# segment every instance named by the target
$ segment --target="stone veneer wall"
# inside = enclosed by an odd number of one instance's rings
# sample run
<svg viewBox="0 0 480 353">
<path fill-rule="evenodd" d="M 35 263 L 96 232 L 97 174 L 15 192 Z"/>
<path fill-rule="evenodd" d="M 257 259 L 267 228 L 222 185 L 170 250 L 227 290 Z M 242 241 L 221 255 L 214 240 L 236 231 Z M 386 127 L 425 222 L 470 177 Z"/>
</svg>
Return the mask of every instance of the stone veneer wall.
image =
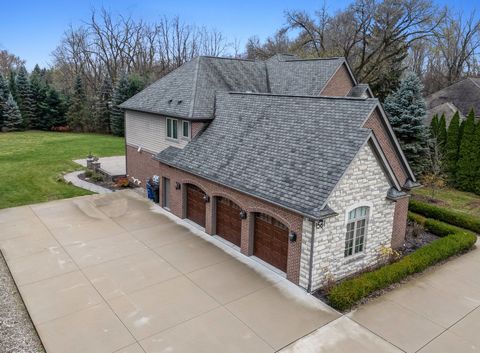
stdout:
<svg viewBox="0 0 480 353">
<path fill-rule="evenodd" d="M 374 154 L 371 146 L 367 143 L 360 151 L 330 196 L 327 204 L 339 214 L 335 217 L 327 219 L 323 229 L 315 229 L 313 250 L 312 291 L 324 285 L 329 278 L 337 280 L 370 266 L 375 265 L 378 261 L 379 250 L 383 247 L 390 247 L 392 238 L 392 230 L 396 203 L 385 198 L 390 187 L 388 180 Z M 346 213 L 352 209 L 363 205 L 370 206 L 370 213 L 366 235 L 365 249 L 363 253 L 345 258 L 344 253 L 346 226 Z M 304 219 L 302 239 L 302 251 L 300 265 L 300 286 L 307 288 L 309 279 L 310 248 L 312 232 L 312 225 L 311 221 Z"/>
</svg>

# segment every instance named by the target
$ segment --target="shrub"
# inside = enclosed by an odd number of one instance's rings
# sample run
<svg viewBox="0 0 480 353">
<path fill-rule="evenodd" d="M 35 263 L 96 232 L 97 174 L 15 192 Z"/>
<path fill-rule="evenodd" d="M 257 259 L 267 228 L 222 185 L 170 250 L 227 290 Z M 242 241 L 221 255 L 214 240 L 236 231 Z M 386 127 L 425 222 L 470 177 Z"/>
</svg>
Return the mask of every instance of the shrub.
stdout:
<svg viewBox="0 0 480 353">
<path fill-rule="evenodd" d="M 409 209 L 414 212 L 423 215 L 427 217 L 436 219 L 463 228 L 468 229 L 477 233 L 480 233 L 480 221 L 477 217 L 448 209 L 440 207 L 412 199 L 409 203 Z"/>
<path fill-rule="evenodd" d="M 87 169 L 84 174 L 86 178 L 88 178 L 92 177 L 93 173 L 93 171 L 89 169 Z"/>
<path fill-rule="evenodd" d="M 416 213 L 409 211 L 408 212 L 408 218 L 409 220 L 419 224 L 422 225 L 424 225 L 426 218 Z"/>
<path fill-rule="evenodd" d="M 329 291 L 328 296 L 329 303 L 335 308 L 339 310 L 346 310 L 350 308 L 361 299 L 376 291 L 387 287 L 392 284 L 400 281 L 408 276 L 422 271 L 434 264 L 456 254 L 463 252 L 471 248 L 475 243 L 477 239 L 476 235 L 470 232 L 462 231 L 445 223 L 427 219 L 426 221 L 434 228 L 440 232 L 453 231 L 442 238 L 438 239 L 408 255 L 396 262 L 373 271 L 362 274 L 357 277 L 347 280 L 336 285 Z"/>
<path fill-rule="evenodd" d="M 102 174 L 94 172 L 91 176 L 90 179 L 97 182 L 104 181 L 104 176 Z"/>
</svg>

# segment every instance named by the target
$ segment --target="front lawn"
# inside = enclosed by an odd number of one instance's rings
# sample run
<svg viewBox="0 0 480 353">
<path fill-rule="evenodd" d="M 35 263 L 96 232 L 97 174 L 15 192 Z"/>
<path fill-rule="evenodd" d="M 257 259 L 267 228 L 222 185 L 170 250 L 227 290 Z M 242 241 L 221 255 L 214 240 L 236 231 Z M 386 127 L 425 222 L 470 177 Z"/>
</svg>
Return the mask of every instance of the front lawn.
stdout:
<svg viewBox="0 0 480 353">
<path fill-rule="evenodd" d="M 10 207 L 90 194 L 90 192 L 67 184 L 61 181 L 61 173 L 80 169 L 82 168 L 71 160 L 85 158 L 89 152 L 101 157 L 105 156 L 124 155 L 124 138 L 104 135 L 29 131 L 30 132 L 0 133 L 0 209 Z"/>
<path fill-rule="evenodd" d="M 434 199 L 440 201 L 439 206 L 470 214 L 480 218 L 480 196 L 473 193 L 465 192 L 450 188 L 443 188 L 445 189 L 436 190 L 434 195 Z M 420 195 L 420 197 L 431 198 L 432 192 L 430 188 L 426 187 L 422 187 L 414 190 L 412 195 Z"/>
</svg>

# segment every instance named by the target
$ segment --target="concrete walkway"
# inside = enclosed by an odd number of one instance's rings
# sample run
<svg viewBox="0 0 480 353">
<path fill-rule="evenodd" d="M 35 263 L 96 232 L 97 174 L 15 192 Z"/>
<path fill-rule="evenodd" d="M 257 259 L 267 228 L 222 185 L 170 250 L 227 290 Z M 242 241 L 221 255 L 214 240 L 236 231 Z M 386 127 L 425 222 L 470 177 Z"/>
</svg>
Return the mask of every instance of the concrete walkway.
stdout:
<svg viewBox="0 0 480 353">
<path fill-rule="evenodd" d="M 64 175 L 64 179 L 68 182 L 69 182 L 73 185 L 90 191 L 95 193 L 102 194 L 112 193 L 113 191 L 109 189 L 86 181 L 79 178 L 78 176 L 83 173 L 85 172 L 83 171 L 75 171 Z"/>
<path fill-rule="evenodd" d="M 478 352 L 480 347 L 480 250 L 476 249 L 431 270 L 402 286 L 343 316 L 252 259 L 242 256 L 232 248 L 152 204 L 132 190 L 101 195 L 93 195 L 10 209 L 0 210 L 0 246 L 31 317 L 48 352 L 148 353 L 159 352 L 261 352 L 307 353 L 388 352 Z"/>
<path fill-rule="evenodd" d="M 480 255 L 479 242 L 477 242 L 477 248 L 466 254 L 425 272 L 417 278 L 332 322 L 293 344 L 282 352 L 292 353 L 343 352 L 394 352 L 457 353 L 480 352 Z M 372 348 L 372 344 L 376 344 L 376 349 Z"/>
<path fill-rule="evenodd" d="M 126 161 L 125 156 L 113 156 L 111 157 L 103 157 L 99 158 L 100 165 L 100 169 L 104 171 L 111 176 L 115 176 L 126 175 Z M 77 159 L 79 160 L 74 160 L 74 162 L 83 166 L 86 167 L 87 165 L 86 159 Z"/>
<path fill-rule="evenodd" d="M 108 194 L 87 196 L 4 210 L 0 210 L 0 246 L 24 301 L 47 352 L 91 353 L 178 352 L 220 353 L 229 352 L 275 352 L 337 318 L 339 314 L 285 279 L 254 261 L 240 255 L 230 247 L 192 226 L 178 224 L 173 216 L 167 216 L 164 211 L 139 196 L 136 192 L 127 190 Z"/>
</svg>

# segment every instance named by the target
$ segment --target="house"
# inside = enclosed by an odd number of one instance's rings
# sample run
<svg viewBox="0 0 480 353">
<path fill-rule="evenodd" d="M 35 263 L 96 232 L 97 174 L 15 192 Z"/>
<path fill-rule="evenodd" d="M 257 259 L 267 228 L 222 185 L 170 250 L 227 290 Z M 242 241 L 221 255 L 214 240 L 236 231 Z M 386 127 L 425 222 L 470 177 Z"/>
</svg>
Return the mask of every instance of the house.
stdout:
<svg viewBox="0 0 480 353">
<path fill-rule="evenodd" d="M 427 113 L 425 123 L 429 126 L 434 115 L 440 116 L 445 113 L 447 127 L 455 112 L 459 112 L 461 119 L 463 119 L 467 116 L 471 109 L 473 108 L 478 120 L 480 117 L 480 77 L 470 77 L 459 81 L 430 95 L 425 98 L 427 107 Z"/>
<path fill-rule="evenodd" d="M 207 233 L 222 239 L 242 253 L 283 274 L 291 281 L 311 292 L 333 278 L 339 279 L 376 264 L 383 247 L 399 248 L 404 244 L 408 203 L 407 191 L 415 185 L 416 181 L 382 108 L 367 85 L 358 84 L 344 59 L 338 58 L 304 60 L 288 55 L 277 55 L 266 61 L 257 61 L 212 57 L 199 57 L 183 65 L 122 104 L 125 110 L 127 174 L 143 182 L 154 174 L 160 176 L 161 206 L 178 216 L 195 223 Z"/>
</svg>

